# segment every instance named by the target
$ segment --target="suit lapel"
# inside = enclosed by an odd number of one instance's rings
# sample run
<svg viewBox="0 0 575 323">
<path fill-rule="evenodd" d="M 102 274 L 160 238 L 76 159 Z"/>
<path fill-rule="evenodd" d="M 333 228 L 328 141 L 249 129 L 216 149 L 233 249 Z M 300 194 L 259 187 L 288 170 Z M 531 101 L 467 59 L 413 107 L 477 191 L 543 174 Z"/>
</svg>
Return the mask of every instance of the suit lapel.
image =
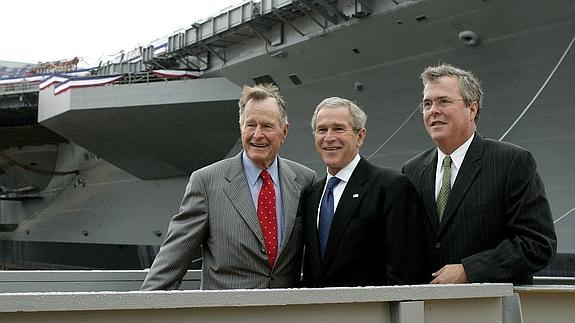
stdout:
<svg viewBox="0 0 575 323">
<path fill-rule="evenodd" d="M 333 218 L 327 243 L 324 258 L 324 268 L 326 268 L 328 263 L 331 261 L 349 224 L 350 220 L 354 217 L 356 210 L 365 192 L 366 188 L 364 185 L 369 178 L 369 164 L 362 157 L 351 176 L 340 199 Z"/>
<path fill-rule="evenodd" d="M 224 187 L 224 191 L 228 197 L 231 203 L 241 216 L 259 240 L 263 246 L 264 242 L 256 212 L 251 195 L 246 177 L 243 170 L 242 159 L 242 153 L 239 153 L 232 161 L 225 175 L 226 180 L 229 181 L 228 185 Z"/>
<path fill-rule="evenodd" d="M 295 220 L 297 213 L 297 208 L 299 204 L 299 199 L 301 195 L 301 186 L 296 181 L 296 173 L 280 158 L 278 158 L 278 165 L 282 197 L 284 221 L 284 234 L 278 253 L 278 259 L 280 256 L 291 236 L 295 222 Z"/>
<path fill-rule="evenodd" d="M 304 214 L 306 214 L 303 220 L 306 221 L 304 228 L 306 231 L 309 238 L 306 242 L 306 253 L 309 253 L 318 264 L 315 268 L 319 268 L 322 261 L 317 228 L 318 218 L 318 210 L 324 188 L 326 184 L 326 180 L 325 176 L 323 180 L 314 185 L 313 189 L 309 193 L 309 195 L 305 197 L 306 199 Z"/>
<path fill-rule="evenodd" d="M 483 141 L 479 135 L 476 134 L 467 152 L 456 179 L 448 199 L 441 224 L 439 230 L 442 230 L 454 215 L 456 210 L 459 206 L 477 175 L 481 170 L 481 166 L 479 162 L 482 158 L 483 154 Z"/>
<path fill-rule="evenodd" d="M 439 226 L 435 196 L 435 181 L 437 162 L 437 149 L 433 149 L 428 155 L 425 160 L 424 166 L 421 170 L 421 174 L 417 177 L 422 179 L 421 186 L 422 198 L 425 209 L 425 213 L 431 223 L 433 230 L 437 233 Z"/>
</svg>

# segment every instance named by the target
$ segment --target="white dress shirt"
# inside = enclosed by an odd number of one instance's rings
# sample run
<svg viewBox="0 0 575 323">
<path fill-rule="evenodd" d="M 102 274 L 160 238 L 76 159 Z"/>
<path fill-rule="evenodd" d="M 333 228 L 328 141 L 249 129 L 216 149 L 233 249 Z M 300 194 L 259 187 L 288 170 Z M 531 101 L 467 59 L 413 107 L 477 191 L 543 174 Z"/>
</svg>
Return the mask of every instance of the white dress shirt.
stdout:
<svg viewBox="0 0 575 323">
<path fill-rule="evenodd" d="M 358 153 L 351 162 L 338 172 L 335 176 L 341 180 L 333 189 L 334 205 L 334 213 L 336 212 L 339 201 L 352 174 L 360 160 L 361 159 Z M 319 226 L 319 213 L 321 205 L 321 201 L 325 192 L 327 184 L 333 176 L 326 170 L 327 175 L 326 182 L 323 189 L 322 198 L 318 206 L 317 215 L 317 223 Z"/>
</svg>

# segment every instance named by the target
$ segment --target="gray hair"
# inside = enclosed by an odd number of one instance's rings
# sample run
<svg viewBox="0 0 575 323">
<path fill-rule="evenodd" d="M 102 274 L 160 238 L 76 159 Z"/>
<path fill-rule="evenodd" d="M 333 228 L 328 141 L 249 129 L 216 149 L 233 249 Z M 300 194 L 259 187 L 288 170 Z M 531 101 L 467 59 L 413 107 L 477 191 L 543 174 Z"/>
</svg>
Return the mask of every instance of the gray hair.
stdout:
<svg viewBox="0 0 575 323">
<path fill-rule="evenodd" d="M 482 101 L 483 91 L 482 91 L 479 79 L 471 72 L 453 66 L 449 64 L 444 63 L 439 65 L 427 67 L 421 75 L 424 87 L 429 82 L 445 76 L 454 76 L 458 78 L 461 93 L 466 106 L 469 106 L 472 102 L 476 101 L 478 105 L 477 112 L 475 116 L 475 124 L 478 121 L 482 105 Z"/>
<path fill-rule="evenodd" d="M 355 131 L 358 131 L 366 127 L 367 116 L 363 110 L 353 102 L 349 100 L 337 97 L 331 97 L 325 99 L 317 105 L 311 121 L 312 130 L 315 130 L 315 126 L 317 121 L 317 116 L 320 110 L 325 108 L 329 108 L 346 107 L 350 113 L 350 119 L 352 126 Z"/>
<path fill-rule="evenodd" d="M 286 105 L 285 101 L 281 96 L 279 92 L 279 88 L 272 84 L 258 84 L 252 87 L 248 86 L 243 87 L 242 95 L 238 103 L 239 109 L 239 118 L 240 128 L 243 124 L 246 105 L 250 100 L 260 101 L 264 100 L 268 98 L 273 98 L 277 103 L 279 107 L 280 113 L 280 124 L 283 128 L 288 122 L 288 119 L 286 109 Z"/>
</svg>

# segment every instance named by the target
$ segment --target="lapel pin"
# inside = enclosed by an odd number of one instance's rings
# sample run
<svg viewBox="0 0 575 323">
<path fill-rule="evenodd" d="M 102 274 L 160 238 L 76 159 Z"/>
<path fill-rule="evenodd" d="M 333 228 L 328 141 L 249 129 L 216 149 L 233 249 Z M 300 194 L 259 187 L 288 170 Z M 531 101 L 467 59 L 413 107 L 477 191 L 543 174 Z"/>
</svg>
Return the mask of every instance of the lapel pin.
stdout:
<svg viewBox="0 0 575 323">
<path fill-rule="evenodd" d="M 353 198 L 358 198 L 359 196 L 359 194 L 355 193 L 357 194 L 353 194 L 352 197 Z"/>
</svg>

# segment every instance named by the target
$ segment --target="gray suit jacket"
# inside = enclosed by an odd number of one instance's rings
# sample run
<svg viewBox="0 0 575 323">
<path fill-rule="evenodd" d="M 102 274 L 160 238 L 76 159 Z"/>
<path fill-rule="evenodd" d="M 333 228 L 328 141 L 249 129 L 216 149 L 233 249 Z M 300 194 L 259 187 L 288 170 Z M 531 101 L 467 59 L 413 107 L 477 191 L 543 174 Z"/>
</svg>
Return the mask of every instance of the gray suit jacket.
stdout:
<svg viewBox="0 0 575 323">
<path fill-rule="evenodd" d="M 433 148 L 413 158 L 404 165 L 403 170 L 416 186 L 424 202 L 426 213 L 427 246 L 431 264 L 430 272 L 436 271 L 447 264 L 463 263 L 469 282 L 497 282 L 530 283 L 533 273 L 546 266 L 555 254 L 557 243 L 553 222 L 543 183 L 536 171 L 536 164 L 531 154 L 527 150 L 512 144 L 488 139 L 476 134 L 466 154 L 450 194 L 441 223 L 438 222 L 434 192 L 437 160 L 437 150 Z"/>
<path fill-rule="evenodd" d="M 269 268 L 265 247 L 256 212 L 242 164 L 241 153 L 234 157 L 217 162 L 192 173 L 183 198 L 179 213 L 172 218 L 166 237 L 142 286 L 141 290 L 176 289 L 180 286 L 182 278 L 191 264 L 193 253 L 202 246 L 203 263 L 201 289 L 273 288 L 294 287 L 299 279 L 301 267 L 302 249 L 302 218 L 296 216 L 300 197 L 304 189 L 315 181 L 315 171 L 286 159 L 278 158 L 278 163 L 284 215 L 284 237 L 278 251 L 278 255 L 273 269 Z"/>
</svg>

